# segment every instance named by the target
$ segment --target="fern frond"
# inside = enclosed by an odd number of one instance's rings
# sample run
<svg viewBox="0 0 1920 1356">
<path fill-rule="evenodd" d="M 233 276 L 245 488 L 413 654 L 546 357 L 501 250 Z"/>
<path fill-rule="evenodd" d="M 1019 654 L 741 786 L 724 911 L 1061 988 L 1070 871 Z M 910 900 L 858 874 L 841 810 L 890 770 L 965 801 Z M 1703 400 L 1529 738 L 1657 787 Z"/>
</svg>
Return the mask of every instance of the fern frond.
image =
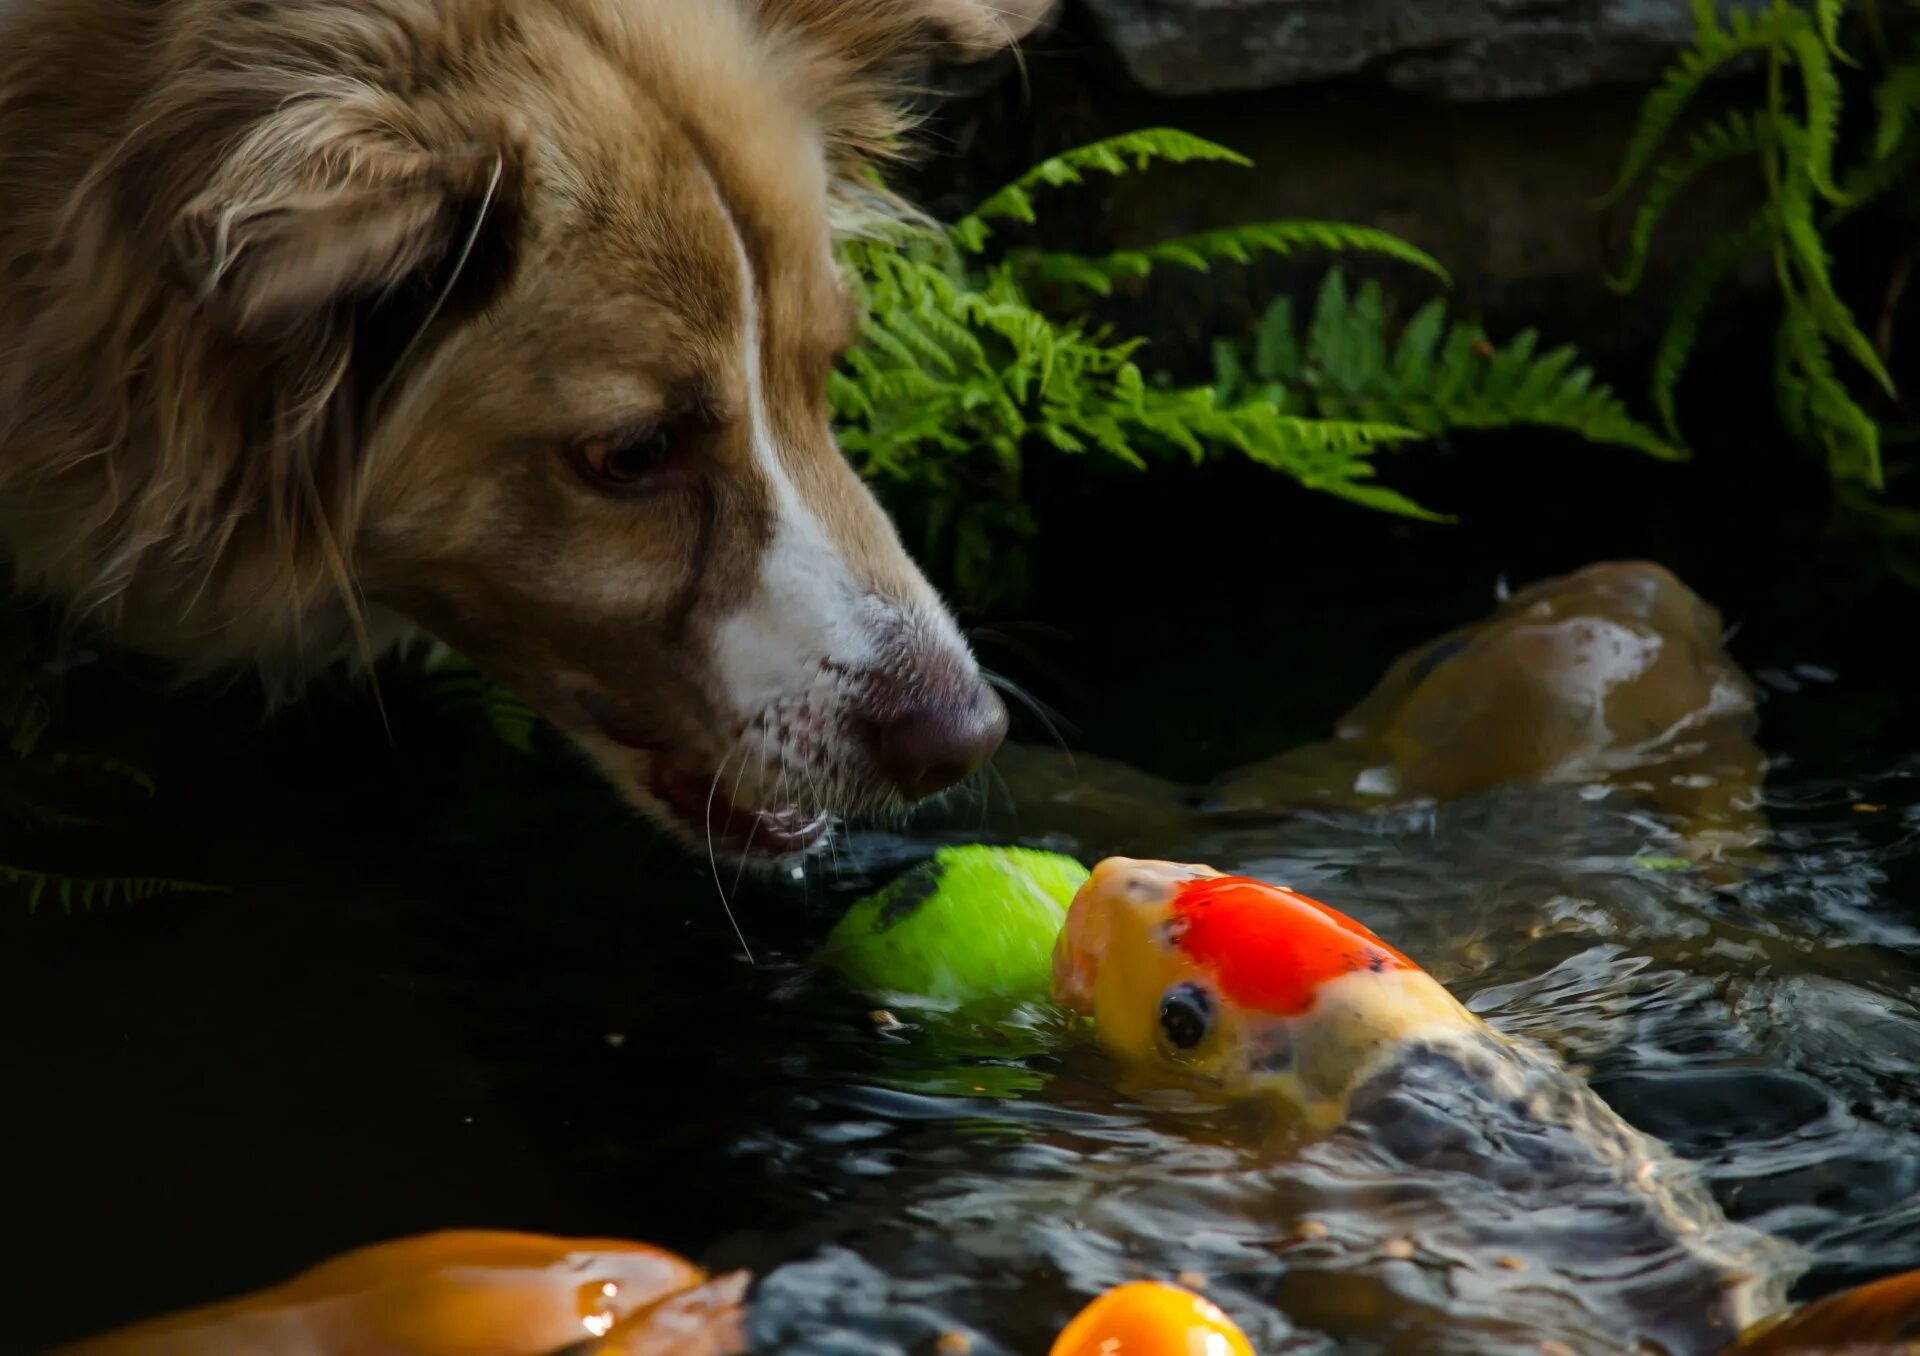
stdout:
<svg viewBox="0 0 1920 1356">
<path fill-rule="evenodd" d="M 1415 434 L 1386 420 L 1315 413 L 1280 382 L 1264 381 L 1249 399 L 1243 372 L 1230 375 L 1241 401 L 1222 400 L 1214 387 L 1149 385 L 1134 358 L 1140 343 L 1047 314 L 1028 289 L 1038 280 L 1053 300 L 1075 288 L 1105 294 L 1116 281 L 1166 265 L 1198 270 L 1312 249 L 1390 256 L 1445 278 L 1432 256 L 1385 232 L 1333 222 L 1278 222 L 1220 229 L 1099 258 L 1026 252 L 990 262 L 985 256 L 996 221 L 1032 221 L 1039 188 L 1082 183 L 1093 174 L 1123 175 L 1155 161 L 1249 163 L 1235 152 L 1184 133 L 1154 129 L 1069 152 L 1040 164 L 944 233 L 915 225 L 844 241 L 840 249 L 866 313 L 861 344 L 846 356 L 827 386 L 844 450 L 862 476 L 915 497 L 928 551 L 942 553 L 974 601 L 1022 572 L 1023 529 L 1017 501 L 1025 454 L 1036 449 L 1142 470 L 1158 458 L 1240 456 L 1285 473 L 1306 486 L 1400 513 L 1425 511 L 1371 483 L 1373 454 Z M 1361 294 L 1355 343 L 1380 346 L 1382 296 L 1376 284 Z M 1255 362 L 1269 367 L 1305 361 L 1284 317 Z M 997 552 L 984 544 L 995 532 L 1004 535 Z M 1385 367 L 1384 349 L 1362 364 Z"/>
<path fill-rule="evenodd" d="M 1263 382 L 1283 382 L 1296 380 L 1301 372 L 1303 353 L 1294 333 L 1293 305 L 1291 297 L 1282 296 L 1275 301 L 1264 315 L 1256 337 L 1253 359 L 1253 370 Z M 1230 353 L 1235 350 L 1231 342 L 1223 340 L 1219 344 Z"/>
<path fill-rule="evenodd" d="M 1305 356 L 1297 361 L 1255 365 L 1263 377 L 1286 381 L 1305 400 L 1304 410 L 1322 418 L 1373 421 L 1371 425 L 1405 429 L 1429 438 L 1454 430 L 1531 426 L 1559 428 L 1593 442 L 1630 448 L 1663 459 L 1679 459 L 1684 451 L 1631 417 L 1621 400 L 1565 345 L 1541 355 L 1537 333 L 1524 332 L 1500 348 L 1490 343 L 1479 325 L 1448 322 L 1445 302 L 1437 299 L 1423 307 L 1392 342 L 1380 287 L 1372 282 L 1353 293 L 1337 267 L 1326 276 L 1305 339 L 1288 341 Z M 1276 353 L 1287 351 L 1277 331 L 1292 322 L 1292 308 L 1277 302 L 1260 325 L 1259 345 Z M 1236 363 L 1215 365 L 1222 378 L 1221 402 L 1232 407 L 1248 393 L 1225 378 L 1246 365 L 1236 354 Z M 1364 498 L 1377 501 L 1381 496 L 1368 487 Z"/>
<path fill-rule="evenodd" d="M 1845 196 L 1833 178 L 1833 163 L 1840 132 L 1842 93 L 1830 52 L 1818 33 L 1804 23 L 1785 23 L 1783 41 L 1801 72 L 1806 109 L 1805 138 L 1795 144 L 1804 146 L 1805 172 L 1816 190 L 1830 202 L 1845 202 Z"/>
<path fill-rule="evenodd" d="M 1814 0 L 1815 15 L 1821 39 L 1828 52 L 1835 58 L 1850 65 L 1859 65 L 1858 61 L 1848 55 L 1840 44 L 1839 27 L 1848 0 Z"/>
<path fill-rule="evenodd" d="M 1253 162 L 1240 153 L 1197 136 L 1172 128 L 1150 128 L 1115 136 L 1045 159 L 1013 182 L 988 197 L 972 213 L 952 225 L 950 235 L 962 249 L 979 254 L 993 234 L 990 221 L 1008 219 L 1030 224 L 1037 220 L 1033 195 L 1038 188 L 1080 185 L 1094 172 L 1118 177 L 1142 170 L 1156 162 L 1175 164 L 1210 162 L 1250 167 Z"/>
<path fill-rule="evenodd" d="M 1730 27 L 1702 25 L 1694 46 L 1683 53 L 1645 100 L 1616 180 L 1598 201 L 1603 206 L 1618 201 L 1643 174 L 1699 89 L 1722 68 L 1744 55 L 1772 49 L 1775 39 L 1770 23 L 1742 12 L 1735 12 Z"/>
<path fill-rule="evenodd" d="M 1803 304 L 1825 335 L 1835 341 L 1891 395 L 1895 386 L 1871 340 L 1859 328 L 1851 312 L 1834 287 L 1824 239 L 1814 219 L 1812 202 L 1803 187 L 1789 180 L 1776 206 L 1780 244 L 1787 260 L 1805 295 L 1790 291 L 1784 300 L 1789 309 Z"/>
<path fill-rule="evenodd" d="M 430 676 L 426 688 L 428 696 L 443 710 L 451 714 L 477 716 L 500 742 L 522 754 L 533 753 L 535 734 L 544 720 L 513 691 L 485 675 L 463 656 L 449 655 Z"/>
<path fill-rule="evenodd" d="M 1891 67 L 1875 86 L 1876 125 L 1873 143 L 1874 159 L 1883 161 L 1893 156 L 1903 143 L 1915 111 L 1920 109 L 1920 60 L 1912 60 Z"/>
<path fill-rule="evenodd" d="M 1244 265 L 1261 256 L 1285 257 L 1304 251 L 1335 253 L 1358 252 L 1377 254 L 1416 266 L 1450 284 L 1448 272 L 1431 255 L 1394 235 L 1374 229 L 1334 222 L 1280 221 L 1217 229 L 1097 258 L 1045 253 L 1028 256 L 1026 261 L 1041 280 L 1084 288 L 1103 296 L 1110 294 L 1116 280 L 1145 278 L 1158 266 L 1174 266 L 1205 272 L 1221 260 Z"/>
<path fill-rule="evenodd" d="M 43 902 L 56 902 L 68 913 L 142 902 L 168 895 L 222 893 L 220 886 L 155 877 L 85 877 L 66 875 L 0 863 L 0 883 L 23 890 L 28 913 L 37 912 Z"/>
<path fill-rule="evenodd" d="M 1791 305 L 1784 310 L 1776 353 L 1776 377 L 1781 393 L 1783 417 L 1802 438 L 1818 443 L 1826 452 L 1831 475 L 1840 482 L 1858 482 L 1876 490 L 1885 485 L 1878 425 L 1850 395 L 1833 370 L 1826 335 L 1816 317 L 1806 309 Z"/>
<path fill-rule="evenodd" d="M 1683 444 L 1677 413 L 1677 390 L 1696 347 L 1707 314 L 1720 287 L 1742 260 L 1763 246 L 1772 228 L 1771 213 L 1764 213 L 1740 230 L 1720 237 L 1688 271 L 1676 291 L 1666 327 L 1657 346 L 1652 367 L 1651 396 L 1669 438 Z"/>
<path fill-rule="evenodd" d="M 1701 175 L 1714 166 L 1745 156 L 1765 154 L 1775 143 L 1775 132 L 1765 118 L 1737 110 L 1693 133 L 1685 152 L 1660 164 L 1636 214 L 1628 245 L 1628 256 L 1619 273 L 1606 280 L 1612 289 L 1622 294 L 1632 291 L 1642 280 L 1654 233 L 1675 199 Z"/>
</svg>

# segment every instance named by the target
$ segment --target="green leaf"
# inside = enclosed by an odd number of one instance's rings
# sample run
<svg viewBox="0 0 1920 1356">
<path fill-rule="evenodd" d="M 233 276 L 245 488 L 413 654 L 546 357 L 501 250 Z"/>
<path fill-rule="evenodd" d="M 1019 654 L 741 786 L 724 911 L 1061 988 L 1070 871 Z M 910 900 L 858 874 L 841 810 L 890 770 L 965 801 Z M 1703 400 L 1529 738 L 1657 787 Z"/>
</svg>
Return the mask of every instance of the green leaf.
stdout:
<svg viewBox="0 0 1920 1356">
<path fill-rule="evenodd" d="M 1870 339 L 1858 328 L 1849 309 L 1834 288 L 1824 240 L 1813 219 L 1811 203 L 1804 191 L 1790 183 L 1777 208 L 1786 255 L 1805 292 L 1804 300 L 1794 293 L 1787 298 L 1787 305 L 1804 304 L 1824 334 L 1835 341 L 1891 395 L 1896 388 Z"/>
<path fill-rule="evenodd" d="M 67 913 L 145 902 L 166 895 L 223 893 L 221 886 L 155 877 L 124 876 L 104 877 L 73 876 L 0 863 L 0 881 L 22 893 L 29 913 L 37 912 L 43 903 L 56 903 Z"/>
<path fill-rule="evenodd" d="M 1655 170 L 1654 179 L 1640 205 L 1630 235 L 1627 260 L 1618 274 L 1608 279 L 1609 286 L 1621 294 L 1634 290 L 1642 279 L 1656 229 L 1674 200 L 1708 169 L 1739 157 L 1764 154 L 1776 144 L 1775 132 L 1763 118 L 1737 110 L 1694 133 L 1685 152 L 1664 162 Z"/>
<path fill-rule="evenodd" d="M 1619 200 L 1643 174 L 1699 89 L 1729 62 L 1749 53 L 1772 49 L 1774 39 L 1770 24 L 1737 11 L 1731 28 L 1702 25 L 1694 47 L 1683 53 L 1676 63 L 1666 71 L 1659 86 L 1646 97 L 1616 180 L 1599 200 L 1603 206 Z"/>
<path fill-rule="evenodd" d="M 1158 266 L 1173 266 L 1206 273 L 1213 263 L 1223 260 L 1244 265 L 1260 256 L 1285 257 L 1301 252 L 1378 254 L 1412 265 L 1450 282 L 1445 269 L 1428 253 L 1389 233 L 1365 227 L 1322 221 L 1278 221 L 1218 229 L 1096 258 L 1047 253 L 1025 256 L 1025 264 L 1039 278 L 1051 284 L 1083 287 L 1106 296 L 1115 280 L 1144 277 Z"/>
<path fill-rule="evenodd" d="M 1821 38 L 1826 49 L 1832 56 L 1852 66 L 1860 64 L 1844 51 L 1840 43 L 1839 28 L 1846 6 L 1846 0 L 1814 0 L 1816 18 Z"/>
<path fill-rule="evenodd" d="M 1032 193 L 1038 188 L 1080 185 L 1094 172 L 1118 177 L 1137 172 L 1156 162 L 1178 164 L 1209 161 L 1250 168 L 1252 161 L 1236 151 L 1177 129 L 1149 128 L 1102 140 L 1044 160 L 1013 182 L 987 198 L 974 211 L 951 228 L 950 234 L 961 247 L 975 254 L 983 250 L 992 233 L 989 221 L 1010 219 L 1030 224 L 1036 220 Z"/>
<path fill-rule="evenodd" d="M 1874 159 L 1884 161 L 1893 157 L 1905 141 L 1909 126 L 1916 109 L 1920 109 L 1920 60 L 1913 60 L 1891 67 L 1875 86 L 1876 126 L 1873 144 Z"/>
<path fill-rule="evenodd" d="M 1299 379 L 1304 357 L 1295 336 L 1293 303 L 1291 297 L 1281 296 L 1274 301 L 1263 317 L 1256 339 L 1254 369 L 1264 382 L 1291 382 Z"/>
<path fill-rule="evenodd" d="M 1471 323 L 1448 324 L 1445 301 L 1436 298 L 1421 309 L 1393 342 L 1380 287 L 1372 282 L 1351 294 L 1343 272 L 1336 268 L 1325 277 L 1309 329 L 1301 378 L 1309 413 L 1326 419 L 1361 413 L 1404 436 L 1434 436 L 1456 428 L 1488 429 L 1527 425 L 1562 429 L 1595 442 L 1626 447 L 1663 459 L 1680 459 L 1684 450 L 1631 417 L 1618 397 L 1578 361 L 1576 352 L 1566 345 L 1539 355 L 1537 335 L 1527 331 L 1497 350 L 1487 343 L 1483 329 Z M 1328 491 L 1382 508 L 1390 501 L 1355 470 Z M 1262 324 L 1257 344 L 1280 348 L 1276 305 Z M 1237 411 L 1255 429 L 1247 408 Z"/>
<path fill-rule="evenodd" d="M 1720 238 L 1691 266 L 1677 289 L 1666 326 L 1655 353 L 1651 386 L 1653 401 L 1669 438 L 1683 444 L 1677 413 L 1677 390 L 1694 351 L 1713 299 L 1729 274 L 1748 256 L 1763 245 L 1772 227 L 1770 213 L 1764 213 L 1742 229 Z"/>
<path fill-rule="evenodd" d="M 1416 313 L 1403 332 L 1394 359 L 1393 384 L 1402 389 L 1418 389 L 1430 382 L 1434 369 L 1434 355 L 1446 328 L 1446 307 L 1444 302 L 1437 298 L 1429 302 Z"/>
<path fill-rule="evenodd" d="M 1833 179 L 1833 163 L 1840 130 L 1842 93 L 1829 50 L 1814 31 L 1803 23 L 1787 25 L 1783 38 L 1801 72 L 1806 106 L 1805 171 L 1817 191 L 1831 202 L 1845 202 L 1845 195 Z"/>
</svg>

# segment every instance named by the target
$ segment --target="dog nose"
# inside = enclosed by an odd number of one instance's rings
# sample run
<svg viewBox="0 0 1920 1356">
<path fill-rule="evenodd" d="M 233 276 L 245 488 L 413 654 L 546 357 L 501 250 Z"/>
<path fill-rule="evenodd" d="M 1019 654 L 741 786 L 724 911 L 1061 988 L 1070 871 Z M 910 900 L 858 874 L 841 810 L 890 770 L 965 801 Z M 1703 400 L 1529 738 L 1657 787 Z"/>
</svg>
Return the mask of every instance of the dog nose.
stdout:
<svg viewBox="0 0 1920 1356">
<path fill-rule="evenodd" d="M 1001 745 L 1010 724 L 1006 706 L 991 688 L 977 683 L 971 701 L 925 701 L 875 725 L 872 746 L 878 773 L 910 801 L 919 801 L 955 785 L 985 763 Z"/>
</svg>

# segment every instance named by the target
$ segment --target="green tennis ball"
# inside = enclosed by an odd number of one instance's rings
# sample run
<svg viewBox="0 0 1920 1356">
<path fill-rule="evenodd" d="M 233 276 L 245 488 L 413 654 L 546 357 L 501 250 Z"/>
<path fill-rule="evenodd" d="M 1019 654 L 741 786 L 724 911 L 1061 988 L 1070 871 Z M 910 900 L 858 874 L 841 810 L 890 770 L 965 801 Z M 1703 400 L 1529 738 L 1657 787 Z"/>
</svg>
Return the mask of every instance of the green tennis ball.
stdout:
<svg viewBox="0 0 1920 1356">
<path fill-rule="evenodd" d="M 935 857 L 853 906 L 831 933 L 818 958 L 850 984 L 866 992 L 896 994 L 939 1004 L 957 1004 L 983 999 L 1043 999 L 1051 992 L 1051 954 L 1073 896 L 1091 873 L 1073 858 L 1027 849 L 969 846 L 939 849 Z"/>
</svg>

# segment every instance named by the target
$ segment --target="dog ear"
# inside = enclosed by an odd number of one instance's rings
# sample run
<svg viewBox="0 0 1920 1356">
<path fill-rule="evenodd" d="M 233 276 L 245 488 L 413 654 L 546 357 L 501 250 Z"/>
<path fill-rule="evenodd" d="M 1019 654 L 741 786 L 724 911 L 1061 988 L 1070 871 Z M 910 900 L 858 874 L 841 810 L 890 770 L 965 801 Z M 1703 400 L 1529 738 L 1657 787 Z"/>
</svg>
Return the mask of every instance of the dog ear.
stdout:
<svg viewBox="0 0 1920 1356">
<path fill-rule="evenodd" d="M 1001 51 L 1031 33 L 1052 6 L 1053 0 L 758 0 L 763 19 L 771 28 L 802 32 L 814 42 L 834 49 L 859 68 L 872 69 L 911 60 L 932 53 L 975 59 Z"/>
<path fill-rule="evenodd" d="M 267 123 L 233 151 L 179 211 L 168 235 L 175 263 L 217 324 L 241 336 L 289 335 L 346 307 L 381 303 L 399 294 L 432 295 L 436 307 L 492 295 L 510 266 L 518 203 L 518 156 L 505 147 L 438 152 L 399 142 L 386 131 L 331 136 L 325 118 L 317 125 Z"/>
</svg>

